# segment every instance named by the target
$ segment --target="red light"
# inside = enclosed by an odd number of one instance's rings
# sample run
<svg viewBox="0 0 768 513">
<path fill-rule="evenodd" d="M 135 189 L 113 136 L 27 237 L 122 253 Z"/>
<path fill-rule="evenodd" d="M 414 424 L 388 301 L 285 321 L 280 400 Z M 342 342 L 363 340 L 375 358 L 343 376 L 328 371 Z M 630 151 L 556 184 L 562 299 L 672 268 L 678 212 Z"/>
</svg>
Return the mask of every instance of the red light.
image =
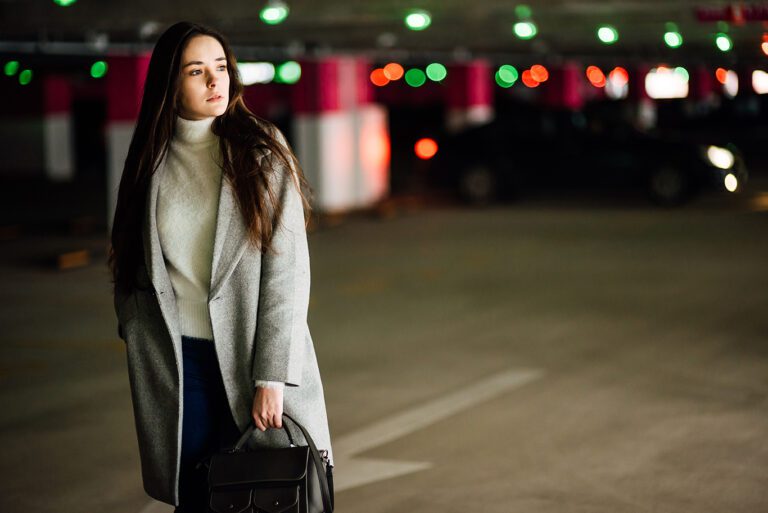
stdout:
<svg viewBox="0 0 768 513">
<path fill-rule="evenodd" d="M 628 73 L 624 68 L 620 67 L 616 67 L 609 73 L 609 79 L 617 85 L 622 86 L 628 83 L 629 78 Z"/>
<path fill-rule="evenodd" d="M 415 143 L 414 150 L 417 156 L 418 157 L 425 160 L 432 158 L 437 152 L 438 148 L 436 141 L 430 138 L 422 138 Z"/>
<path fill-rule="evenodd" d="M 526 86 L 530 88 L 534 88 L 538 86 L 539 82 L 532 76 L 531 70 L 525 70 L 522 75 L 522 81 Z"/>
<path fill-rule="evenodd" d="M 538 82 L 542 82 L 546 81 L 549 77 L 548 70 L 544 66 L 536 64 L 530 68 L 531 76 L 534 80 Z"/>
<path fill-rule="evenodd" d="M 727 76 L 727 70 L 723 68 L 717 68 L 716 73 L 716 77 L 718 81 L 722 84 L 725 84 Z"/>
<path fill-rule="evenodd" d="M 764 33 L 762 37 L 761 50 L 762 48 L 763 53 L 767 55 L 768 57 L 768 33 Z"/>
<path fill-rule="evenodd" d="M 390 80 L 397 80 L 401 78 L 404 74 L 404 70 L 402 66 L 397 63 L 393 62 L 387 64 L 383 69 L 384 75 Z"/>
<path fill-rule="evenodd" d="M 383 86 L 388 84 L 390 80 L 385 74 L 384 70 L 382 68 L 378 68 L 373 70 L 370 75 L 370 79 L 373 84 L 377 86 Z"/>
</svg>

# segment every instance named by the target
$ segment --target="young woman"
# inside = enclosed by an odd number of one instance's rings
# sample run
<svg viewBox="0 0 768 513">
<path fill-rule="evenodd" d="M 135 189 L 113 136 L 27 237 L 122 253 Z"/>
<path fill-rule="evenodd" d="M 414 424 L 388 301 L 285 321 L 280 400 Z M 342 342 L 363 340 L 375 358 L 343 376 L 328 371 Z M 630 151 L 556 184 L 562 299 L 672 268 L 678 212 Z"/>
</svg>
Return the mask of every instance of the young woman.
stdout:
<svg viewBox="0 0 768 513">
<path fill-rule="evenodd" d="M 332 466 L 333 458 L 321 379 L 307 320 L 310 280 L 305 211 L 310 209 L 301 187 L 309 189 L 299 163 L 278 128 L 251 113 L 244 104 L 234 56 L 225 39 L 215 31 L 183 21 L 168 28 L 157 41 L 150 60 L 140 112 L 121 179 L 113 225 L 109 258 L 119 333 L 125 344 L 144 489 L 152 498 L 177 506 L 176 512 L 206 511 L 207 469 L 195 465 L 218 449 L 233 444 L 252 421 L 257 428 L 249 446 L 286 447 L 289 439 L 281 428 L 283 410 L 305 426 Z M 291 429 L 297 443 L 307 443 L 298 429 Z"/>
</svg>

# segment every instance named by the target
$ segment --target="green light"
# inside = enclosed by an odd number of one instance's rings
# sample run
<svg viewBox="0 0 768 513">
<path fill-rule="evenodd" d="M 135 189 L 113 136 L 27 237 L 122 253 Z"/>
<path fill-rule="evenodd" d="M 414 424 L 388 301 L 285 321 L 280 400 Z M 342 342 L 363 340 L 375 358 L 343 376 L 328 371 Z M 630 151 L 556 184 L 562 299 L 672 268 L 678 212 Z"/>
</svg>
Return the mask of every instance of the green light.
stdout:
<svg viewBox="0 0 768 513">
<path fill-rule="evenodd" d="M 732 49 L 733 45 L 731 40 L 729 36 L 723 33 L 717 33 L 715 40 L 715 44 L 721 51 L 726 52 Z"/>
<path fill-rule="evenodd" d="M 430 14 L 426 11 L 422 10 L 411 11 L 405 18 L 405 23 L 408 28 L 412 30 L 423 30 L 427 28 L 431 23 L 431 18 Z"/>
<path fill-rule="evenodd" d="M 421 69 L 413 68 L 408 70 L 405 74 L 405 80 L 407 84 L 413 87 L 420 87 L 426 82 L 426 78 L 425 74 Z"/>
<path fill-rule="evenodd" d="M 514 84 L 517 80 L 519 76 L 517 69 L 511 65 L 507 64 L 500 66 L 496 74 L 496 79 L 497 83 L 503 87 L 508 87 Z"/>
<path fill-rule="evenodd" d="M 682 35 L 678 32 L 673 31 L 669 31 L 664 34 L 664 40 L 667 45 L 672 48 L 677 48 L 681 46 L 683 42 Z"/>
<path fill-rule="evenodd" d="M 597 35 L 598 39 L 602 42 L 606 44 L 612 44 L 616 42 L 619 38 L 618 31 L 613 27 L 609 25 L 603 25 L 598 28 Z"/>
<path fill-rule="evenodd" d="M 282 2 L 272 2 L 266 6 L 261 10 L 259 15 L 261 20 L 265 23 L 271 25 L 276 25 L 282 23 L 287 17 L 289 13 L 289 9 L 287 5 Z"/>
<path fill-rule="evenodd" d="M 290 84 L 296 83 L 300 79 L 301 73 L 301 67 L 299 63 L 295 61 L 288 61 L 278 66 L 275 75 L 275 82 Z"/>
<path fill-rule="evenodd" d="M 430 63 L 426 68 L 426 74 L 429 79 L 435 81 L 440 81 L 444 79 L 447 75 L 447 71 L 444 65 L 437 63 Z"/>
<path fill-rule="evenodd" d="M 99 60 L 93 63 L 90 70 L 90 73 L 93 78 L 102 78 L 106 74 L 107 70 L 107 62 Z"/>
<path fill-rule="evenodd" d="M 533 38 L 537 33 L 537 28 L 534 23 L 529 21 L 523 22 L 518 22 L 514 24 L 513 29 L 515 35 L 521 39 L 527 40 Z"/>
<path fill-rule="evenodd" d="M 53 0 L 55 4 L 56 4 L 62 7 L 66 7 L 71 5 L 75 3 L 76 0 Z"/>
<path fill-rule="evenodd" d="M 513 86 L 514 82 L 508 82 L 501 78 L 500 73 L 498 70 L 495 74 L 495 80 L 497 84 L 501 87 L 505 88 L 509 88 Z"/>
<path fill-rule="evenodd" d="M 18 79 L 20 84 L 22 85 L 26 85 L 30 83 L 32 79 L 32 71 L 28 69 L 26 69 L 20 72 Z"/>
<path fill-rule="evenodd" d="M 6 63 L 4 67 L 4 72 L 6 76 L 11 76 L 15 75 L 18 71 L 19 67 L 19 61 L 11 60 Z"/>
<path fill-rule="evenodd" d="M 686 68 L 682 67 L 675 67 L 674 72 L 682 77 L 685 81 L 689 81 L 689 74 Z"/>
<path fill-rule="evenodd" d="M 515 14 L 517 18 L 525 19 L 529 18 L 533 15 L 531 9 L 528 5 L 522 4 L 515 6 Z"/>
</svg>

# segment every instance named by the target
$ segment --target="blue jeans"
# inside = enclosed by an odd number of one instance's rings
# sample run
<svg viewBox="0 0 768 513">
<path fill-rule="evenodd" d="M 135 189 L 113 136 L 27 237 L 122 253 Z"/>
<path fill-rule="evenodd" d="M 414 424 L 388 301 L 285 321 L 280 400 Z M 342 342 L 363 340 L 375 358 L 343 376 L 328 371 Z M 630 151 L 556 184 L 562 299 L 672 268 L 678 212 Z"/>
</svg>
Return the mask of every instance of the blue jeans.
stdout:
<svg viewBox="0 0 768 513">
<path fill-rule="evenodd" d="M 232 416 L 227 399 L 213 341 L 182 335 L 184 387 L 184 395 L 182 437 L 182 446 L 179 483 L 179 506 L 175 508 L 174 513 L 192 513 L 207 512 L 208 490 L 206 466 L 195 468 L 198 463 L 220 449 L 235 444 L 241 434 Z"/>
</svg>

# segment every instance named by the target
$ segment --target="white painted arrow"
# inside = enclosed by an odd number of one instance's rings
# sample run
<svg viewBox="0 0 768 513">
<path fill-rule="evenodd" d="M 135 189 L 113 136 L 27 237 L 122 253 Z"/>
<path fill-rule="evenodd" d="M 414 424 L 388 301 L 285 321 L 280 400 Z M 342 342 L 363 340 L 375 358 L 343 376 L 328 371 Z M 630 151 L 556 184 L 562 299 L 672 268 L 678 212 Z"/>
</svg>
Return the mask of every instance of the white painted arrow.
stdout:
<svg viewBox="0 0 768 513">
<path fill-rule="evenodd" d="M 355 455 L 402 437 L 504 393 L 541 377 L 542 371 L 534 369 L 512 369 L 491 376 L 455 392 L 440 397 L 423 404 L 412 407 L 400 413 L 343 436 L 336 438 L 332 441 L 334 456 L 334 491 L 340 491 L 429 468 L 433 464 L 426 462 L 409 462 L 359 457 Z"/>
</svg>

